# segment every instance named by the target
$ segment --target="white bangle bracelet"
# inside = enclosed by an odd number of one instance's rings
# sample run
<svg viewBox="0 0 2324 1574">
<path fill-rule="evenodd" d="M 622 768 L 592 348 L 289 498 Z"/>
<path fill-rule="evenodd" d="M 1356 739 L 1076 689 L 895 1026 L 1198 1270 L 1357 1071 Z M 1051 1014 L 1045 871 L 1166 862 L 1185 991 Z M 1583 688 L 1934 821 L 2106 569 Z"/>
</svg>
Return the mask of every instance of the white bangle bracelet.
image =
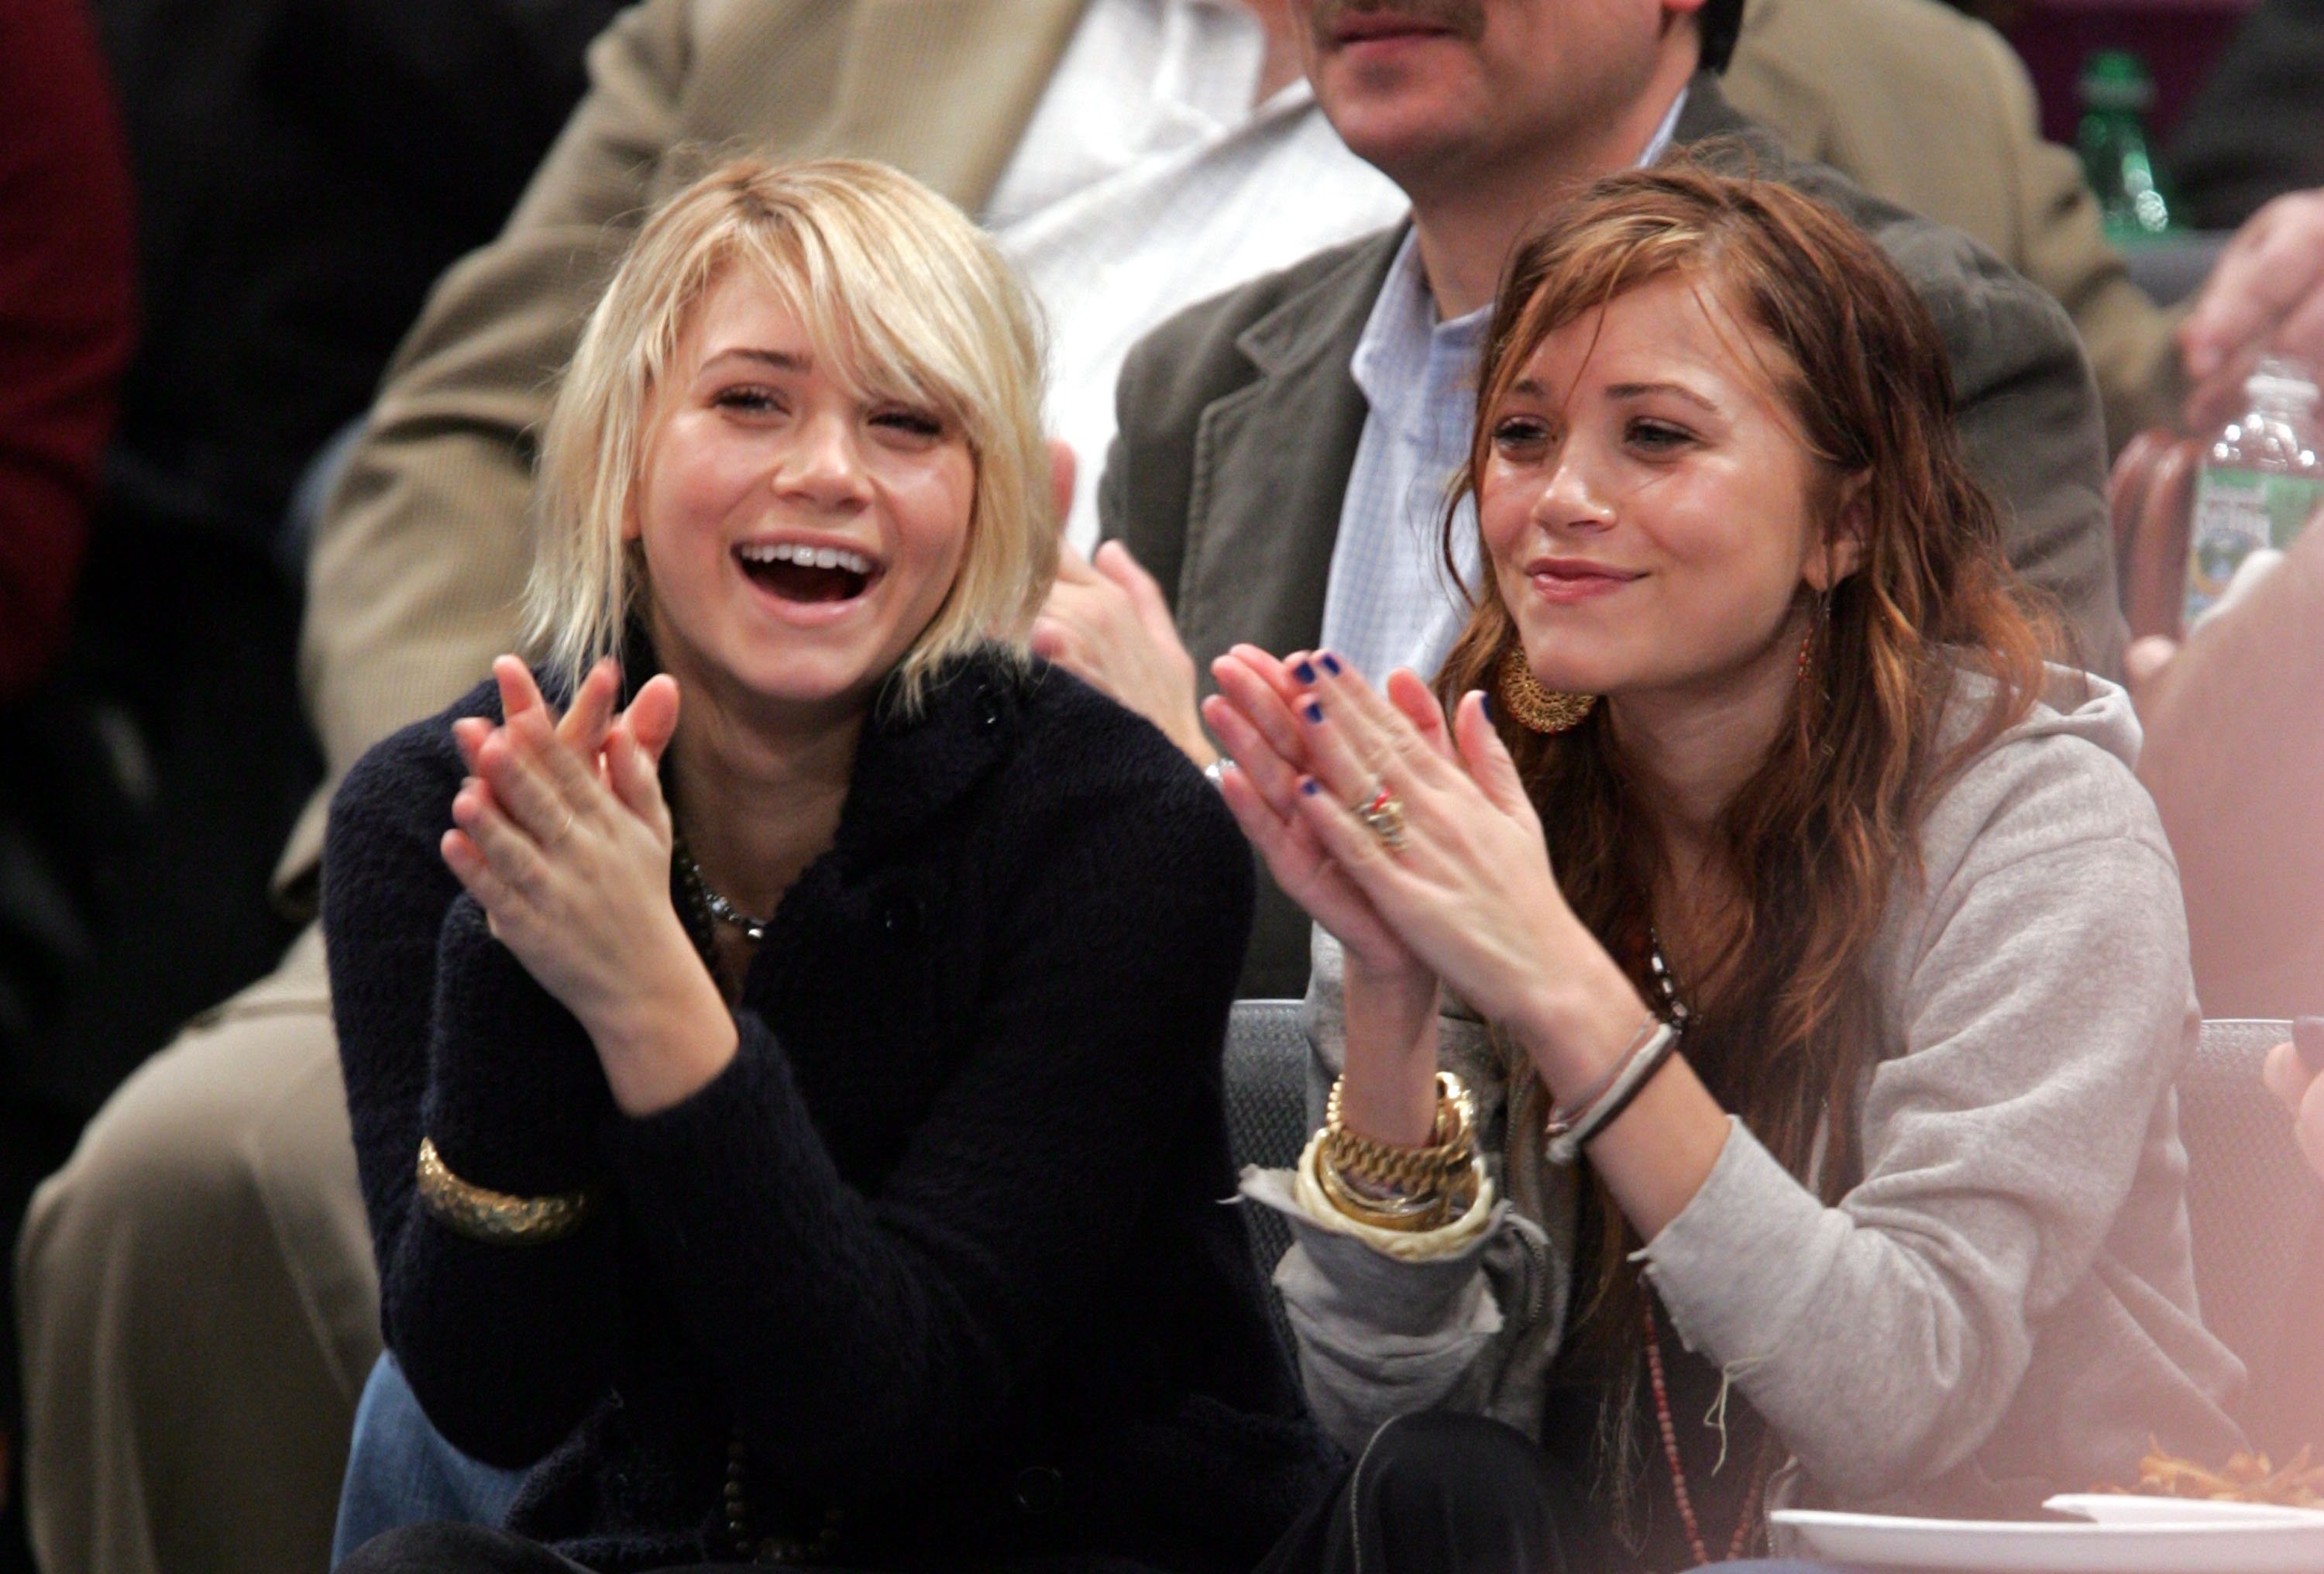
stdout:
<svg viewBox="0 0 2324 1574">
<path fill-rule="evenodd" d="M 1565 1166 L 1577 1161 L 1584 1146 L 1617 1118 L 1676 1050 L 1680 1036 L 1678 1027 L 1664 1022 L 1632 1052 L 1611 1083 L 1562 1130 L 1552 1130 L 1545 1152 L 1547 1162 Z"/>
</svg>

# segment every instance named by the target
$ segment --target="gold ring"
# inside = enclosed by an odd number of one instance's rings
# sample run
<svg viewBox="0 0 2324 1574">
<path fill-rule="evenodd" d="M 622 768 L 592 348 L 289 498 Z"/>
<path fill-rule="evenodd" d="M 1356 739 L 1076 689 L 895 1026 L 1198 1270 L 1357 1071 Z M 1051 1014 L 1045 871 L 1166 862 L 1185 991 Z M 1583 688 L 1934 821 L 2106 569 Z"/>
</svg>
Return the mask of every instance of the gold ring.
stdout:
<svg viewBox="0 0 2324 1574">
<path fill-rule="evenodd" d="M 1391 852 L 1402 850 L 1406 841 L 1405 809 L 1401 801 L 1384 783 L 1369 802 L 1355 811 L 1358 816 Z"/>
</svg>

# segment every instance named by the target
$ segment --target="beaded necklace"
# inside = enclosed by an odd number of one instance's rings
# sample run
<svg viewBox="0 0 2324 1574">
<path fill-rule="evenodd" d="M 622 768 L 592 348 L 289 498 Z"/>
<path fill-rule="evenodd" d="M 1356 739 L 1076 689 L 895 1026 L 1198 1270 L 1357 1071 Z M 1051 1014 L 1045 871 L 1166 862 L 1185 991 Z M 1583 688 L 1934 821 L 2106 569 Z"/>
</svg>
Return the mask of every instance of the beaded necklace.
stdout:
<svg viewBox="0 0 2324 1574">
<path fill-rule="evenodd" d="M 1713 1562 L 1694 1512 L 1667 1389 L 1652 1293 L 1641 1296 L 1646 1340 L 1644 1349 L 1659 1434 L 1681 1522 L 1697 1566 L 1708 1566 Z M 1657 932 L 1648 925 L 1648 970 L 1661 997 L 1663 1017 L 1676 1026 L 1684 1026 L 1690 1016 L 1665 956 Z M 1763 1448 L 1723 1561 L 1738 1560 L 1758 1526 L 1767 1465 L 1767 1453 Z"/>
<path fill-rule="evenodd" d="M 1678 1513 L 1697 1567 L 1710 1566 L 1713 1561 L 1699 1526 L 1679 1449 L 1676 1431 L 1666 1385 L 1651 1295 L 1641 1301 L 1646 1337 L 1645 1351 L 1663 1452 L 1669 1469 Z M 1730 1562 L 1740 1559 L 1758 1524 L 1768 1458 L 1763 1448 L 1723 1560 Z"/>
</svg>

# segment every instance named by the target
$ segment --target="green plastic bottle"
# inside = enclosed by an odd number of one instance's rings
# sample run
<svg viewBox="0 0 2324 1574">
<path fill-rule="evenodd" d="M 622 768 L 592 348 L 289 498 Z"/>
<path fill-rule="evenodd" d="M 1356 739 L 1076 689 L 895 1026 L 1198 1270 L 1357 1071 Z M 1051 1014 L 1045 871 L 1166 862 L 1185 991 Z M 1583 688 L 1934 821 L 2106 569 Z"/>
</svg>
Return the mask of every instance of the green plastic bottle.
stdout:
<svg viewBox="0 0 2324 1574">
<path fill-rule="evenodd" d="M 2098 198 L 2107 235 L 2117 244 L 2135 244 L 2166 235 L 2175 228 L 2169 193 L 2151 153 L 2143 117 L 2154 98 L 2153 82 L 2140 57 L 2126 50 L 2104 50 L 2087 57 L 2079 82 L 2083 111 L 2077 136 L 2088 181 Z"/>
</svg>

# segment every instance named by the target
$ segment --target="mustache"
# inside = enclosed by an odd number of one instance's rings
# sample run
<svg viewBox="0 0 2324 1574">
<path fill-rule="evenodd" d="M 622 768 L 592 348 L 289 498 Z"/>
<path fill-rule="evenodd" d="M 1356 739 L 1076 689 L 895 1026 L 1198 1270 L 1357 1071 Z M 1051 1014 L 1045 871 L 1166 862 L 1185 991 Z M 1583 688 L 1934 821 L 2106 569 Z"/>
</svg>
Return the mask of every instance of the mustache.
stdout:
<svg viewBox="0 0 2324 1574">
<path fill-rule="evenodd" d="M 1341 23 L 1347 17 L 1383 14 L 1447 30 L 1472 41 L 1481 37 L 1485 28 L 1483 0 L 1314 0 L 1310 25 L 1318 46 L 1328 46 L 1335 41 Z"/>
</svg>

